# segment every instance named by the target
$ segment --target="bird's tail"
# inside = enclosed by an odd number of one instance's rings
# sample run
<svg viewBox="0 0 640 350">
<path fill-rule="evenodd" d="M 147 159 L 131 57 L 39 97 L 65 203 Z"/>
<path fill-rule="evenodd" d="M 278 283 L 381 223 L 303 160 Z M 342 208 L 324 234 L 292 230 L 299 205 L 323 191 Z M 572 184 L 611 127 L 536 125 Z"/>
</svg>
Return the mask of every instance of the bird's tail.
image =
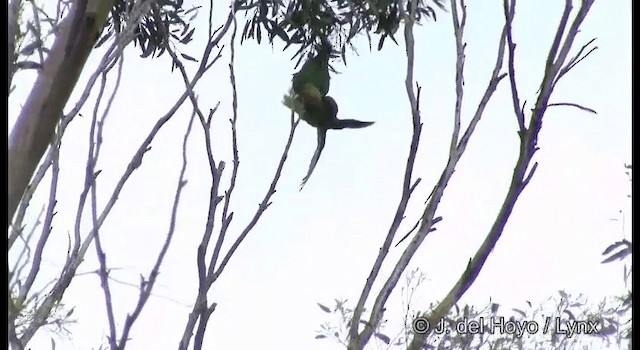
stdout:
<svg viewBox="0 0 640 350">
<path fill-rule="evenodd" d="M 337 119 L 330 128 L 331 129 L 357 128 L 362 128 L 367 127 L 375 123 L 373 122 L 366 121 L 362 121 L 351 119 Z"/>
</svg>

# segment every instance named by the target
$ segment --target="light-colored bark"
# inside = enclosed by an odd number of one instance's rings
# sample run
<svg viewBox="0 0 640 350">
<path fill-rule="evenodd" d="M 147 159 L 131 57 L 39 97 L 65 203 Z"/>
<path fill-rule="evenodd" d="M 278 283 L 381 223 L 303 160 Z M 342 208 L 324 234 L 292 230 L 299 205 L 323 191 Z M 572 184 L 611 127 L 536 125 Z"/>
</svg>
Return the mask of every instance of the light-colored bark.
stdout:
<svg viewBox="0 0 640 350">
<path fill-rule="evenodd" d="M 58 31 L 44 65 L 10 134 L 8 144 L 9 171 L 8 176 L 8 217 L 11 221 L 22 196 L 35 170 L 51 140 L 64 108 L 77 82 L 85 63 L 103 28 L 114 0 L 76 0 L 70 12 L 60 24 Z"/>
</svg>

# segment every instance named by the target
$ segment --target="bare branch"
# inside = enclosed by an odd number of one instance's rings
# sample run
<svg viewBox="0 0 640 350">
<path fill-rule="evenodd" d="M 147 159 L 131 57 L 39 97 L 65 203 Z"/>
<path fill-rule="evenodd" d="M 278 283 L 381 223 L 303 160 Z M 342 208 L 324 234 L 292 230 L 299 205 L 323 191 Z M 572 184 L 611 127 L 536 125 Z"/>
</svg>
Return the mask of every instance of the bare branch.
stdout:
<svg viewBox="0 0 640 350">
<path fill-rule="evenodd" d="M 462 16 L 462 20 L 460 21 L 458 14 L 457 4 L 452 4 L 452 15 L 454 31 L 454 35 L 456 43 L 456 74 L 455 78 L 456 90 L 456 101 L 455 106 L 453 131 L 450 146 L 450 155 L 453 155 L 457 148 L 461 126 L 461 116 L 462 104 L 464 93 L 464 77 L 463 77 L 465 58 L 465 50 L 466 44 L 463 40 L 467 14 L 464 2 L 462 0 L 461 4 Z"/>
<path fill-rule="evenodd" d="M 53 136 L 63 110 L 79 77 L 88 56 L 92 49 L 98 34 L 102 29 L 107 16 L 108 8 L 95 15 L 94 22 L 89 22 L 77 32 L 72 31 L 72 23 L 78 19 L 84 19 L 85 15 L 76 3 L 70 13 L 61 24 L 59 32 L 46 59 L 45 66 L 39 75 L 19 116 L 10 134 L 8 143 L 9 173 L 8 218 L 12 219 L 28 184 L 33 175 Z M 70 52 L 68 43 L 74 43 Z"/>
<path fill-rule="evenodd" d="M 473 133 L 483 114 L 486 107 L 501 81 L 505 78 L 507 74 L 500 74 L 503 64 L 503 60 L 505 48 L 506 29 L 503 28 L 503 31 L 500 37 L 496 62 L 491 77 L 484 94 L 478 106 L 470 123 L 462 137 L 458 146 L 458 155 L 461 157 L 465 150 L 470 138 Z"/>
<path fill-rule="evenodd" d="M 581 6 L 572 23 L 567 33 L 566 38 L 562 41 L 562 36 L 568 24 L 570 13 L 572 9 L 572 0 L 566 0 L 565 8 L 562 16 L 554 42 L 548 56 L 545 72 L 534 110 L 531 116 L 529 128 L 535 130 L 529 133 L 527 148 L 530 152 L 535 154 L 538 134 L 542 126 L 542 118 L 548 106 L 550 97 L 557 82 L 560 73 L 579 30 L 594 1 L 595 0 L 583 0 Z"/>
<path fill-rule="evenodd" d="M 189 96 L 203 128 L 205 143 L 212 179 L 212 184 L 210 192 L 210 204 L 205 231 L 196 255 L 198 269 L 199 287 L 199 294 L 206 290 L 206 269 L 204 260 L 214 226 L 216 208 L 221 199 L 219 198 L 218 193 L 219 180 L 223 169 L 223 161 L 220 166 L 216 166 L 211 145 L 211 139 L 209 131 L 212 116 L 217 109 L 219 104 L 211 111 L 209 116 L 206 121 L 199 108 L 190 84 L 185 80 Z M 228 30 L 235 19 L 235 13 L 233 9 L 229 12 L 227 20 L 223 26 L 216 31 L 217 37 L 209 43 L 202 60 L 199 71 L 207 71 L 220 57 L 221 48 L 216 57 L 212 60 L 211 64 L 207 64 L 211 50 L 216 46 L 222 37 Z M 193 333 L 193 329 L 199 315 L 206 315 L 206 291 L 202 299 L 198 299 L 194 308 L 197 308 L 199 313 L 192 313 L 185 328 L 180 345 L 180 349 L 186 349 Z M 174 53 L 173 57 L 184 78 L 186 79 L 186 72 Z M 171 50 L 168 51 L 172 54 Z"/>
<path fill-rule="evenodd" d="M 73 120 L 87 100 L 97 79 L 104 73 L 109 72 L 112 66 L 110 62 L 114 62 L 122 55 L 122 48 L 132 37 L 130 32 L 126 31 L 121 33 L 106 51 L 94 72 L 89 78 L 81 95 L 74 107 L 68 114 L 62 116 L 57 128 L 58 138 L 62 137 L 69 123 Z M 13 229 L 9 237 L 9 247 L 11 247 L 16 237 L 17 232 L 14 230 L 20 227 L 30 201 L 37 187 L 48 171 L 55 149 L 49 146 L 47 153 L 26 189 L 21 200 L 12 225 Z M 120 49 L 116 50 L 119 44 Z"/>
<path fill-rule="evenodd" d="M 508 72 L 510 83 L 513 106 L 514 111 L 518 124 L 520 133 L 524 132 L 526 128 L 524 118 L 524 108 L 520 108 L 521 104 L 516 80 L 515 69 L 515 49 L 516 45 L 513 41 L 512 26 L 515 14 L 515 1 L 504 0 L 504 12 L 506 24 L 507 41 L 509 50 L 508 51 Z"/>
<path fill-rule="evenodd" d="M 578 64 L 599 48 L 597 46 L 590 48 L 585 54 L 584 50 L 592 44 L 596 39 L 594 38 L 588 42 L 588 43 L 584 44 L 575 56 L 571 59 L 567 63 L 559 72 L 556 82 L 572 69 Z"/>
<path fill-rule="evenodd" d="M 571 7 L 569 0 L 559 27 L 557 35 L 548 57 L 556 57 L 556 51 L 561 48 L 556 60 L 547 68 L 538 100 L 531 119 L 531 128 L 521 131 L 520 146 L 520 154 L 513 172 L 511 183 L 500 210 L 493 224 L 480 248 L 469 262 L 464 272 L 457 282 L 444 299 L 427 317 L 429 323 L 435 324 L 447 314 L 451 308 L 462 296 L 475 281 L 488 257 L 499 239 L 518 198 L 535 173 L 538 166 L 535 162 L 527 174 L 528 168 L 536 149 L 536 140 L 541 127 L 542 118 L 553 88 L 553 84 L 578 31 L 580 24 L 588 12 L 592 0 L 585 0 L 564 41 L 561 40 L 563 29 L 567 22 L 568 13 Z M 408 348 L 412 350 L 422 349 L 430 330 L 425 334 L 415 334 Z M 505 29 L 510 30 L 508 16 Z M 516 106 L 515 113 L 520 114 L 519 110 Z"/>
<path fill-rule="evenodd" d="M 16 303 L 19 305 L 23 305 L 26 300 L 41 267 L 42 257 L 43 251 L 51 232 L 53 218 L 55 214 L 55 207 L 57 203 L 56 195 L 59 176 L 59 165 L 58 161 L 60 142 L 60 138 L 55 138 L 53 145 L 54 152 L 52 162 L 53 167 L 52 172 L 52 178 L 50 187 L 48 204 L 44 222 L 40 236 L 35 248 L 34 256 L 31 262 L 31 268 L 29 273 L 16 298 Z M 13 321 L 17 315 L 10 315 Z"/>
<path fill-rule="evenodd" d="M 545 72 L 541 86 L 540 90 L 548 90 L 552 85 L 554 81 L 549 81 L 548 76 L 555 76 L 557 72 L 553 71 L 558 53 L 558 50 L 562 41 L 562 38 L 567 25 L 570 13 L 572 9 L 572 0 L 565 0 L 565 7 L 552 44 L 551 48 L 547 57 Z M 543 85 L 546 82 L 548 86 Z"/>
<path fill-rule="evenodd" d="M 420 218 L 406 235 L 401 238 L 395 246 L 396 247 L 399 245 L 414 232 L 422 220 Z M 436 223 L 441 222 L 443 218 L 440 216 L 434 218 L 429 233 L 437 230 L 436 229 L 435 227 L 433 227 Z"/>
<path fill-rule="evenodd" d="M 188 141 L 192 128 L 196 113 L 194 109 L 190 119 L 183 139 L 182 152 L 182 165 L 174 198 L 168 232 L 160 252 L 150 273 L 147 281 L 142 280 L 140 287 L 140 294 L 138 302 L 134 310 L 131 314 L 127 315 L 120 340 L 117 349 L 124 349 L 133 325 L 139 316 L 150 296 L 158 276 L 160 268 L 163 262 L 175 232 L 178 209 L 183 188 L 186 184 L 185 176 L 187 167 L 187 147 Z"/>
<path fill-rule="evenodd" d="M 104 294 L 107 317 L 109 328 L 109 335 L 108 340 L 112 350 L 117 350 L 116 336 L 117 332 L 115 324 L 115 319 L 112 300 L 112 295 L 109 282 L 109 271 L 106 260 L 106 254 L 103 250 L 100 235 L 97 210 L 97 183 L 96 178 L 99 172 L 96 172 L 95 166 L 98 160 L 103 138 L 102 133 L 105 121 L 120 84 L 124 59 L 122 55 L 119 61 L 119 66 L 116 83 L 100 120 L 98 120 L 98 112 L 103 93 L 106 86 L 107 78 L 106 72 L 102 77 L 102 82 L 94 110 L 89 136 L 89 150 L 87 158 L 86 177 L 86 183 L 89 184 L 91 191 L 91 209 L 92 225 L 94 228 L 96 253 L 99 263 L 99 270 L 98 274 Z"/>
<path fill-rule="evenodd" d="M 42 40 L 43 35 L 42 35 L 40 19 L 38 13 L 39 12 L 34 0 L 27 0 L 31 2 L 33 13 L 33 19 L 35 31 L 34 33 L 39 57 L 40 65 L 44 65 L 43 43 Z M 76 18 L 80 18 L 79 16 Z"/>
<path fill-rule="evenodd" d="M 382 306 L 375 306 L 364 330 L 359 334 L 359 326 L 361 322 L 365 304 L 371 292 L 374 283 L 380 272 L 382 264 L 388 253 L 396 233 L 404 217 L 412 190 L 411 180 L 420 139 L 422 127 L 421 114 L 419 107 L 420 87 L 416 84 L 417 96 L 413 89 L 414 79 L 415 41 L 413 36 L 414 14 L 417 4 L 417 0 L 412 0 L 412 14 L 401 13 L 405 19 L 404 34 L 407 58 L 407 63 L 405 87 L 411 108 L 412 114 L 413 132 L 404 177 L 401 197 L 394 218 L 362 291 L 350 322 L 349 331 L 349 350 L 363 349 L 373 334 L 382 314 Z"/>
<path fill-rule="evenodd" d="M 90 231 L 85 239 L 81 240 L 79 225 L 74 232 L 76 242 L 59 278 L 56 284 L 42 302 L 36 315 L 38 318 L 28 326 L 21 340 L 23 344 L 27 343 L 44 322 L 43 315 L 47 315 L 61 297 L 75 275 L 76 270 L 83 260 L 87 250 L 94 237 L 94 230 Z M 188 91 L 185 91 L 167 113 L 158 120 L 131 159 L 128 166 L 113 190 L 97 220 L 99 226 L 94 229 L 99 229 L 115 204 L 124 186 L 132 174 L 140 165 L 146 152 L 150 149 L 150 144 L 160 130 L 174 115 L 189 95 Z M 206 64 L 212 50 L 218 43 L 230 25 L 231 19 L 230 16 L 225 25 L 218 35 L 209 42 L 203 54 L 203 61 L 188 86 L 192 89 L 207 70 Z"/>
<path fill-rule="evenodd" d="M 526 187 L 532 178 L 536 171 L 539 163 L 535 162 L 532 167 L 531 169 L 525 177 L 523 181 L 522 188 Z"/>
<path fill-rule="evenodd" d="M 557 106 L 563 106 L 574 107 L 589 113 L 597 114 L 598 113 L 594 110 L 590 108 L 574 103 L 552 103 L 548 104 L 548 107 Z"/>
<path fill-rule="evenodd" d="M 370 338 L 381 319 L 385 304 L 407 265 L 428 233 L 432 231 L 434 222 L 439 218 L 434 218 L 435 211 L 449 180 L 454 172 L 455 166 L 464 152 L 467 143 L 482 115 L 485 107 L 500 81 L 506 75 L 499 75 L 504 53 L 504 41 L 505 35 L 504 30 L 501 38 L 499 52 L 493 74 L 486 91 L 476 112 L 470 124 L 454 150 L 451 152 L 449 161 L 443 172 L 441 177 L 432 193 L 431 199 L 426 207 L 422 217 L 420 228 L 412 241 L 406 249 L 379 293 L 374 303 L 367 327 L 358 335 L 359 339 L 353 340 L 353 330 L 358 328 L 356 324 L 362 311 L 366 297 L 371 288 L 375 274 L 370 275 L 356 310 L 351 324 L 350 343 L 349 349 L 362 349 Z M 412 64 L 413 37 L 409 23 L 405 27 L 405 39 L 407 43 L 408 65 Z M 411 97 L 410 83 L 406 83 L 414 112 L 414 128 L 415 126 L 417 101 Z M 463 67 L 464 55 L 458 54 L 458 67 Z M 467 16 L 463 14 L 463 21 L 454 21 L 454 26 L 465 24 Z M 462 38 L 457 38 L 458 47 L 464 48 Z M 452 12 L 457 13 L 457 2 L 453 1 Z M 381 260 L 376 260 L 374 270 L 381 265 Z M 460 27 L 456 32 L 459 36 L 465 31 Z M 458 82 L 462 81 L 462 73 L 456 76 Z M 379 258 L 384 255 L 385 246 L 382 247 Z M 407 80 L 411 78 L 413 74 L 407 73 Z M 457 139 L 457 135 L 453 135 L 451 139 Z"/>
<path fill-rule="evenodd" d="M 43 205 L 29 233 L 23 238 L 22 231 L 20 236 L 23 246 L 18 256 L 12 269 L 9 270 L 9 281 L 10 283 L 8 291 L 15 291 L 16 285 L 19 290 L 21 281 L 22 273 L 23 269 L 32 261 L 31 256 L 31 247 L 30 249 L 31 240 L 39 226 L 42 224 L 41 219 L 45 209 L 45 206 Z"/>
<path fill-rule="evenodd" d="M 236 250 L 251 230 L 252 230 L 259 220 L 264 212 L 271 204 L 270 200 L 272 196 L 276 191 L 276 186 L 280 177 L 290 149 L 295 131 L 299 123 L 300 119 L 294 120 L 294 115 L 292 110 L 291 119 L 291 126 L 289 136 L 274 176 L 268 190 L 253 217 L 236 240 L 232 245 L 227 253 L 224 257 L 219 267 L 211 278 L 211 284 L 219 277 Z"/>
<path fill-rule="evenodd" d="M 222 224 L 219 236 L 216 243 L 210 262 L 208 273 L 210 275 L 212 274 L 219 257 L 220 250 L 230 224 L 233 217 L 233 213 L 228 213 L 231 198 L 236 182 L 240 162 L 239 157 L 237 138 L 237 122 L 238 112 L 237 114 L 238 100 L 234 67 L 235 61 L 235 40 L 237 29 L 237 23 L 234 17 L 234 27 L 230 41 L 230 61 L 229 66 L 230 76 L 230 80 L 232 91 L 232 106 L 233 116 L 230 121 L 231 125 L 233 156 L 233 167 L 229 187 L 225 193 L 225 197 L 222 216 Z"/>
</svg>

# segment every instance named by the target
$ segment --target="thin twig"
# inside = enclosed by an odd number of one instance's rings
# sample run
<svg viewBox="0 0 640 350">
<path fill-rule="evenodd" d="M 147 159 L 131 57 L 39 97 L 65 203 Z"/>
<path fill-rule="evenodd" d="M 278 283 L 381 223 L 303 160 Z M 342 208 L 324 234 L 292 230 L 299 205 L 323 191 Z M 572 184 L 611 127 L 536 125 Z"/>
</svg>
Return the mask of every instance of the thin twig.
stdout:
<svg viewBox="0 0 640 350">
<path fill-rule="evenodd" d="M 32 5 L 33 15 L 33 19 L 35 32 L 33 33 L 35 37 L 35 44 L 36 44 L 40 62 L 40 65 L 44 65 L 43 42 L 40 19 L 38 13 L 38 8 L 34 0 L 29 0 Z"/>
<path fill-rule="evenodd" d="M 588 47 L 594 42 L 595 42 L 596 38 L 590 39 L 590 41 L 583 45 L 576 55 L 561 69 L 556 80 L 558 80 L 567 73 L 578 64 L 586 58 L 596 50 L 599 48 L 596 46 L 591 48 L 584 54 L 584 50 Z"/>
<path fill-rule="evenodd" d="M 16 302 L 21 305 L 25 302 L 36 278 L 40 270 L 42 259 L 42 255 L 46 244 L 50 236 L 52 228 L 52 224 L 55 213 L 55 209 L 57 202 L 57 188 L 59 176 L 59 165 L 58 161 L 60 144 L 60 139 L 54 136 L 53 147 L 54 151 L 52 161 L 52 177 L 47 208 L 41 234 L 35 248 L 30 271 L 16 298 Z"/>
<path fill-rule="evenodd" d="M 462 20 L 459 19 L 457 5 L 452 6 L 452 15 L 454 31 L 454 35 L 456 44 L 456 74 L 455 78 L 456 94 L 456 100 L 454 112 L 454 123 L 452 136 L 450 144 L 450 155 L 456 152 L 458 143 L 461 126 L 461 121 L 462 105 L 464 93 L 464 75 L 463 77 L 465 58 L 465 52 L 466 44 L 463 40 L 467 14 L 466 9 L 466 5 L 461 0 Z"/>
<path fill-rule="evenodd" d="M 563 106 L 574 107 L 589 113 L 597 114 L 598 113 L 594 110 L 590 108 L 574 103 L 552 103 L 548 104 L 548 107 L 557 106 Z"/>
<path fill-rule="evenodd" d="M 508 73 L 509 77 L 514 113 L 518 122 L 519 130 L 519 134 L 522 135 L 526 129 L 524 118 L 524 109 L 519 106 L 521 106 L 515 72 L 515 50 L 516 46 L 513 40 L 512 25 L 515 15 L 515 1 L 504 1 L 504 11 L 506 23 L 506 28 L 508 48 Z"/>
<path fill-rule="evenodd" d="M 45 206 L 43 205 L 35 221 L 26 237 L 20 236 L 23 246 L 18 256 L 12 269 L 9 270 L 9 291 L 15 290 L 16 286 L 20 288 L 22 273 L 23 269 L 32 261 L 31 256 L 31 247 L 30 249 L 31 240 L 34 236 L 37 229 L 42 223 L 41 219 L 45 210 Z"/>
<path fill-rule="evenodd" d="M 237 121 L 238 115 L 237 111 L 238 103 L 237 88 L 234 69 L 235 59 L 235 39 L 237 31 L 237 21 L 234 16 L 234 27 L 230 41 L 230 61 L 229 66 L 230 78 L 230 82 L 232 90 L 232 106 L 233 116 L 230 121 L 232 137 L 233 167 L 229 186 L 226 192 L 223 207 L 221 229 L 210 261 L 208 275 L 212 274 L 218 259 L 223 242 L 233 217 L 233 212 L 228 213 L 231 198 L 236 182 L 240 162 L 237 139 Z"/>
<path fill-rule="evenodd" d="M 106 254 L 103 250 L 101 240 L 97 214 L 97 183 L 96 179 L 98 174 L 94 168 L 98 159 L 97 153 L 102 144 L 102 140 L 96 134 L 96 128 L 101 128 L 102 126 L 98 120 L 98 111 L 107 80 L 106 74 L 103 73 L 102 82 L 95 106 L 89 136 L 89 149 L 87 158 L 86 173 L 86 179 L 85 183 L 89 186 L 91 194 L 91 218 L 94 229 L 96 254 L 99 262 L 99 276 L 104 294 L 107 318 L 109 326 L 109 333 L 108 340 L 111 350 L 117 350 L 115 320 L 112 299 L 112 294 L 110 288 L 108 274 L 109 274 L 106 259 Z"/>
<path fill-rule="evenodd" d="M 257 223 L 266 209 L 271 205 L 270 199 L 276 191 L 276 186 L 280 177 L 290 149 L 295 131 L 299 123 L 300 119 L 294 120 L 294 114 L 292 110 L 291 117 L 291 126 L 289 136 L 274 176 L 268 190 L 253 217 L 236 240 L 232 245 L 227 253 L 224 257 L 220 265 L 211 279 L 211 283 L 219 277 L 238 247 Z"/>
<path fill-rule="evenodd" d="M 89 151 L 87 162 L 87 171 L 86 176 L 92 179 L 90 183 L 91 189 L 91 205 L 92 225 L 94 228 L 96 244 L 95 243 L 97 257 L 99 262 L 99 276 L 104 294 L 107 317 L 109 328 L 109 335 L 108 340 L 112 350 L 118 350 L 116 339 L 117 330 L 116 329 L 111 290 L 109 280 L 109 274 L 110 270 L 107 266 L 106 255 L 102 247 L 100 235 L 97 212 L 97 182 L 96 180 L 98 173 L 95 168 L 99 157 L 102 146 L 104 125 L 120 85 L 124 60 L 124 56 L 120 56 L 116 81 L 115 85 L 99 120 L 97 118 L 99 105 L 102 100 L 102 96 L 107 80 L 107 74 L 103 73 L 101 88 L 95 105 L 92 124 L 90 132 Z"/>
</svg>

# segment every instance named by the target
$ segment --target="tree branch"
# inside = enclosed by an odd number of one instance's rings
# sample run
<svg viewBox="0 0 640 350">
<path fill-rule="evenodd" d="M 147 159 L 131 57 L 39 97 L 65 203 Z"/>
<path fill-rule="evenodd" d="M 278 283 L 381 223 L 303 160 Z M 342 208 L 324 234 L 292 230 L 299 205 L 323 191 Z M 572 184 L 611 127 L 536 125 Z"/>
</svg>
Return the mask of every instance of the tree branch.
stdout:
<svg viewBox="0 0 640 350">
<path fill-rule="evenodd" d="M 104 26 L 108 11 L 111 7 L 103 8 L 101 13 L 93 13 L 94 20 L 91 25 L 85 26 L 78 32 L 71 32 L 72 23 L 80 17 L 84 18 L 87 14 L 76 4 L 60 25 L 58 33 L 43 67 L 25 104 L 11 132 L 8 145 L 9 173 L 8 218 L 12 219 L 28 184 L 37 166 L 52 138 L 63 110 L 78 79 L 87 58 L 92 49 L 98 34 Z M 71 51 L 66 50 L 71 40 L 76 43 Z M 113 0 L 90 0 L 93 2 Z"/>
<path fill-rule="evenodd" d="M 507 41 L 509 50 L 508 51 L 508 74 L 509 78 L 514 112 L 518 123 L 520 136 L 526 129 L 524 118 L 524 111 L 521 105 L 516 79 L 515 70 L 515 50 L 516 46 L 513 40 L 512 25 L 515 14 L 515 1 L 504 1 L 504 12 L 506 24 Z"/>
<path fill-rule="evenodd" d="M 394 218 L 370 273 L 363 288 L 349 325 L 349 339 L 348 350 L 363 349 L 373 334 L 382 315 L 382 307 L 374 308 L 368 323 L 360 334 L 358 333 L 365 305 L 371 292 L 374 283 L 379 274 L 383 263 L 388 253 L 396 233 L 404 217 L 412 191 L 411 180 L 422 128 L 421 113 L 419 108 L 420 88 L 416 83 L 417 91 L 417 97 L 413 88 L 414 80 L 415 42 L 413 34 L 414 17 L 417 1 L 412 0 L 412 10 L 411 14 L 402 13 L 405 19 L 404 34 L 407 58 L 407 63 L 405 87 L 411 108 L 412 116 L 413 132 L 403 181 L 401 197 Z"/>
<path fill-rule="evenodd" d="M 519 196 L 528 184 L 534 174 L 538 164 L 534 163 L 531 170 L 527 173 L 529 165 L 535 152 L 536 144 L 533 140 L 537 139 L 543 115 L 552 90 L 551 82 L 555 81 L 561 66 L 579 27 L 574 25 L 583 20 L 587 13 L 591 0 L 584 0 L 582 8 L 564 42 L 554 42 L 550 50 L 549 57 L 553 56 L 558 47 L 562 47 L 558 59 L 546 70 L 540 94 L 545 96 L 539 98 L 531 120 L 538 123 L 522 133 L 520 141 L 520 153 L 514 169 L 511 182 L 501 208 L 485 240 L 467 266 L 464 272 L 445 298 L 427 317 L 429 324 L 437 324 L 449 311 L 452 306 L 456 303 L 475 281 L 488 257 L 500 238 L 509 217 Z M 433 326 L 425 332 L 419 334 L 415 333 L 408 349 L 413 350 L 423 349 L 427 337 L 433 329 Z M 505 29 L 511 31 L 509 18 L 513 13 L 516 0 L 512 0 L 511 6 L 507 6 L 505 1 L 506 22 Z M 561 21 L 560 27 L 566 25 L 566 12 Z M 559 28 L 557 33 L 562 33 L 565 29 Z M 514 113 L 519 114 L 519 109 L 515 108 Z M 569 11 L 570 7 L 568 3 L 565 11 Z M 516 99 L 516 95 L 512 93 L 512 99 Z"/>
<path fill-rule="evenodd" d="M 146 281 L 141 277 L 140 292 L 138 302 L 133 312 L 127 315 L 117 349 L 124 349 L 128 340 L 133 324 L 137 320 L 150 296 L 158 276 L 160 268 L 163 262 L 174 235 L 177 219 L 177 214 L 182 191 L 187 182 L 185 177 L 187 166 L 187 145 L 191 132 L 196 113 L 194 108 L 183 138 L 182 151 L 182 165 L 178 180 L 172 208 L 168 232 L 164 242 L 153 267 L 149 274 Z"/>
<path fill-rule="evenodd" d="M 75 244 L 70 253 L 56 284 L 47 295 L 38 309 L 35 320 L 28 325 L 21 340 L 23 344 L 27 343 L 38 329 L 44 324 L 45 318 L 60 299 L 71 282 L 89 247 L 94 237 L 94 229 L 89 233 L 83 241 L 81 237 L 79 224 L 76 224 L 76 229 L 74 230 Z M 94 228 L 99 229 L 115 204 L 124 186 L 134 171 L 141 165 L 144 155 L 150 148 L 151 143 L 159 131 L 175 114 L 190 94 L 186 90 L 177 100 L 167 113 L 158 120 L 138 149 L 132 157 L 125 171 L 118 181 L 97 220 L 99 226 Z M 206 65 L 212 49 L 216 46 L 228 28 L 232 19 L 228 19 L 226 24 L 216 37 L 211 40 L 205 49 L 200 67 L 191 80 L 188 86 L 192 89 L 211 65 Z M 81 197 L 80 212 L 84 201 Z"/>
</svg>

